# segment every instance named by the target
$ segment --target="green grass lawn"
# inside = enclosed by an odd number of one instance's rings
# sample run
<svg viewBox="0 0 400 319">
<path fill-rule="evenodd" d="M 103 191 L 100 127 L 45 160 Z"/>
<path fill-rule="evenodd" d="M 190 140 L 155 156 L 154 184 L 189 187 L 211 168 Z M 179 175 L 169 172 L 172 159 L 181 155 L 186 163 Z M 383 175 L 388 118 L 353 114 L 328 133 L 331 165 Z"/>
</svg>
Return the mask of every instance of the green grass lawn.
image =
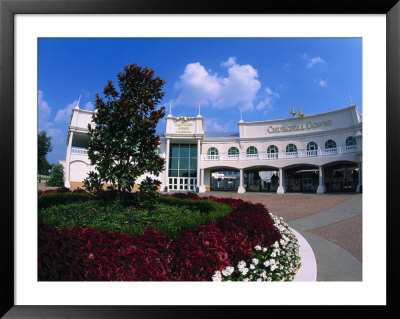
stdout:
<svg viewBox="0 0 400 319">
<path fill-rule="evenodd" d="M 76 225 L 83 227 L 89 227 L 98 230 L 112 231 L 135 235 L 139 235 L 148 227 L 154 227 L 158 232 L 166 234 L 172 238 L 176 236 L 179 231 L 185 229 L 192 229 L 200 225 L 209 223 L 231 213 L 231 209 L 229 205 L 206 200 L 193 200 L 162 197 L 151 209 L 143 208 L 137 208 L 133 205 L 120 205 L 117 201 L 94 198 L 84 194 L 74 194 L 52 194 L 39 196 L 39 219 L 47 224 L 63 228 L 71 228 Z"/>
</svg>

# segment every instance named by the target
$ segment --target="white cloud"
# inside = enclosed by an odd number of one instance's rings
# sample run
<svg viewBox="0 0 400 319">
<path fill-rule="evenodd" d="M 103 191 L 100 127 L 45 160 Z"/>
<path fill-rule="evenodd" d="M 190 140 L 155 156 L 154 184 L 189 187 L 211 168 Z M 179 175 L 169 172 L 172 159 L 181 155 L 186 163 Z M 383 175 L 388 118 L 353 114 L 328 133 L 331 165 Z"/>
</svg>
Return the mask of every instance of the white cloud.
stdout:
<svg viewBox="0 0 400 319">
<path fill-rule="evenodd" d="M 216 118 L 206 118 L 204 121 L 204 126 L 205 124 L 206 131 L 215 132 L 223 132 L 230 131 L 232 128 L 232 123 L 228 122 L 223 124 L 220 124 Z"/>
<path fill-rule="evenodd" d="M 94 104 L 93 106 L 92 102 L 87 102 L 84 107 L 85 110 L 88 110 L 93 111 L 94 109 Z"/>
<path fill-rule="evenodd" d="M 51 109 L 46 101 L 42 99 L 44 95 L 43 91 L 39 90 L 38 91 L 38 112 L 39 124 L 42 124 L 46 122 L 49 118 L 50 117 Z"/>
<path fill-rule="evenodd" d="M 256 69 L 250 65 L 240 65 L 236 63 L 236 58 L 231 57 L 220 65 L 228 68 L 228 77 L 219 76 L 217 73 L 212 74 L 210 69 L 207 71 L 205 67 L 198 62 L 193 63 L 186 65 L 184 73 L 180 76 L 180 80 L 175 84 L 175 88 L 179 91 L 179 95 L 173 104 L 179 104 L 197 106 L 198 104 L 207 105 L 221 109 L 229 107 L 239 107 L 243 109 L 254 109 L 253 102 L 261 86 Z"/>
<path fill-rule="evenodd" d="M 276 99 L 280 97 L 279 93 L 273 91 L 268 87 L 266 87 L 264 91 L 264 99 L 259 102 L 258 103 L 256 107 L 257 110 L 264 110 L 264 115 L 273 108 L 273 103 L 274 103 Z"/>
<path fill-rule="evenodd" d="M 323 79 L 318 80 L 314 79 L 314 83 L 318 83 L 316 84 L 320 86 L 320 87 L 324 87 L 328 85 L 328 81 L 326 80 L 321 80 Z"/>
<path fill-rule="evenodd" d="M 70 104 L 69 104 L 63 109 L 58 110 L 58 111 L 55 117 L 55 122 L 69 122 L 71 114 L 73 109 L 76 105 L 78 101 L 76 100 L 75 100 Z"/>
<path fill-rule="evenodd" d="M 56 142 L 59 143 L 64 141 L 65 139 L 65 132 L 60 129 L 54 128 L 48 128 L 46 131 L 48 136 L 51 136 L 52 138 L 52 142 Z"/>
<path fill-rule="evenodd" d="M 323 87 L 327 86 L 328 82 L 325 80 L 321 80 L 317 83 L 319 83 L 319 85 Z"/>
<path fill-rule="evenodd" d="M 316 64 L 317 64 L 321 63 L 326 64 L 325 60 L 318 56 L 317 57 L 309 58 L 307 54 L 303 54 L 302 56 L 307 62 L 306 68 L 311 68 Z"/>
<path fill-rule="evenodd" d="M 232 66 L 236 64 L 236 57 L 229 57 L 227 61 L 221 63 L 221 66 L 224 66 L 228 67 Z"/>
</svg>

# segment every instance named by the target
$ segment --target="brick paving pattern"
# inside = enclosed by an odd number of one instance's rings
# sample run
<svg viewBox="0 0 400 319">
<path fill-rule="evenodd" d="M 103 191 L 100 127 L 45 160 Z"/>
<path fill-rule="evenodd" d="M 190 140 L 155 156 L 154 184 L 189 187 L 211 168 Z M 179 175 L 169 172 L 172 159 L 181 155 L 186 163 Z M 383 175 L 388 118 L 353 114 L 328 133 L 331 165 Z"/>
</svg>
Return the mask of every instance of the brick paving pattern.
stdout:
<svg viewBox="0 0 400 319">
<path fill-rule="evenodd" d="M 210 192 L 203 195 L 212 195 L 218 197 L 225 197 L 238 198 L 256 203 L 262 203 L 268 208 L 269 212 L 282 218 L 287 222 L 296 219 L 316 214 L 326 210 L 349 199 L 354 195 L 350 194 L 317 194 L 285 194 L 279 195 L 275 194 L 251 193 L 240 194 L 227 192 Z"/>
<path fill-rule="evenodd" d="M 351 198 L 355 194 L 285 194 L 279 195 L 275 194 L 249 193 L 241 194 L 226 192 L 211 192 L 204 194 L 220 197 L 225 197 L 238 198 L 256 203 L 261 203 L 265 205 L 271 213 L 283 218 L 287 222 L 296 219 L 314 215 L 327 210 Z M 344 249 L 362 262 L 362 215 L 357 215 L 342 221 L 319 228 L 308 230 L 306 231 L 331 241 Z"/>
<path fill-rule="evenodd" d="M 349 252 L 361 262 L 362 262 L 362 215 L 358 215 L 347 219 L 327 226 L 306 231 L 316 235 L 317 235 L 326 239 L 334 243 Z"/>
</svg>

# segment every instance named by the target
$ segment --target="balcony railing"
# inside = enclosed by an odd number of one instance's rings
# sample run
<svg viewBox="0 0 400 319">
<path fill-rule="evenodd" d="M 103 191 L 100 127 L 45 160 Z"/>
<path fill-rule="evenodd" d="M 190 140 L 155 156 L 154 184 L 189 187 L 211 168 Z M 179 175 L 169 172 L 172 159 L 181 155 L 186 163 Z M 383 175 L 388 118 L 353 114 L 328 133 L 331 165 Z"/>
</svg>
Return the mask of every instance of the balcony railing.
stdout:
<svg viewBox="0 0 400 319">
<path fill-rule="evenodd" d="M 221 153 L 218 155 L 211 155 L 201 154 L 201 160 L 206 161 L 211 160 L 215 161 L 242 160 L 265 160 L 282 159 L 299 158 L 303 158 L 323 156 L 329 156 L 341 154 L 352 153 L 361 150 L 361 146 L 357 145 L 352 146 L 339 146 L 335 148 L 321 148 L 317 150 L 307 150 L 301 149 L 295 152 L 280 151 L 277 153 L 273 153 L 261 152 L 257 154 L 252 154 L 240 153 L 236 155 L 229 155 L 226 153 Z"/>
<path fill-rule="evenodd" d="M 71 154 L 76 155 L 86 155 L 88 154 L 88 150 L 83 148 L 78 148 L 72 147 L 71 150 Z"/>
</svg>

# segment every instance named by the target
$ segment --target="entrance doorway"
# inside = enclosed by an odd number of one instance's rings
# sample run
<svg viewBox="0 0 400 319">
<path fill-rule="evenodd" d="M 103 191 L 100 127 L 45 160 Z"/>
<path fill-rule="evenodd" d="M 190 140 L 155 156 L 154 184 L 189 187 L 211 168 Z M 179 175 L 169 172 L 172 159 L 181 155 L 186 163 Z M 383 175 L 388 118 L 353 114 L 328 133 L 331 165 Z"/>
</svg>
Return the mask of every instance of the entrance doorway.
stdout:
<svg viewBox="0 0 400 319">
<path fill-rule="evenodd" d="M 268 170 L 264 169 L 256 169 L 248 170 L 244 172 L 244 184 L 247 192 L 276 192 L 279 185 L 278 171 L 272 170 Z"/>
<path fill-rule="evenodd" d="M 355 163 L 351 163 L 347 162 L 345 163 L 337 163 L 334 165 L 327 166 L 325 169 L 325 187 L 327 192 L 356 192 L 357 187 L 358 183 L 358 174 L 359 176 L 358 165 Z"/>
<path fill-rule="evenodd" d="M 171 178 L 170 176 L 169 181 L 169 190 L 194 191 L 196 190 L 197 181 L 197 177 L 175 177 Z"/>
<path fill-rule="evenodd" d="M 197 183 L 197 144 L 171 144 L 170 149 L 169 165 L 168 176 L 168 189 L 174 191 L 195 191 Z"/>
<path fill-rule="evenodd" d="M 212 170 L 210 174 L 211 178 L 211 182 L 210 189 L 213 191 L 237 191 L 240 183 L 240 174 L 238 170 L 229 170 L 223 169 L 225 170 Z"/>
<path fill-rule="evenodd" d="M 284 173 L 285 180 L 284 184 L 286 192 L 305 192 L 316 193 L 319 183 L 319 169 L 311 166 L 303 166 L 301 167 L 296 167 L 285 169 L 285 175 Z"/>
</svg>

